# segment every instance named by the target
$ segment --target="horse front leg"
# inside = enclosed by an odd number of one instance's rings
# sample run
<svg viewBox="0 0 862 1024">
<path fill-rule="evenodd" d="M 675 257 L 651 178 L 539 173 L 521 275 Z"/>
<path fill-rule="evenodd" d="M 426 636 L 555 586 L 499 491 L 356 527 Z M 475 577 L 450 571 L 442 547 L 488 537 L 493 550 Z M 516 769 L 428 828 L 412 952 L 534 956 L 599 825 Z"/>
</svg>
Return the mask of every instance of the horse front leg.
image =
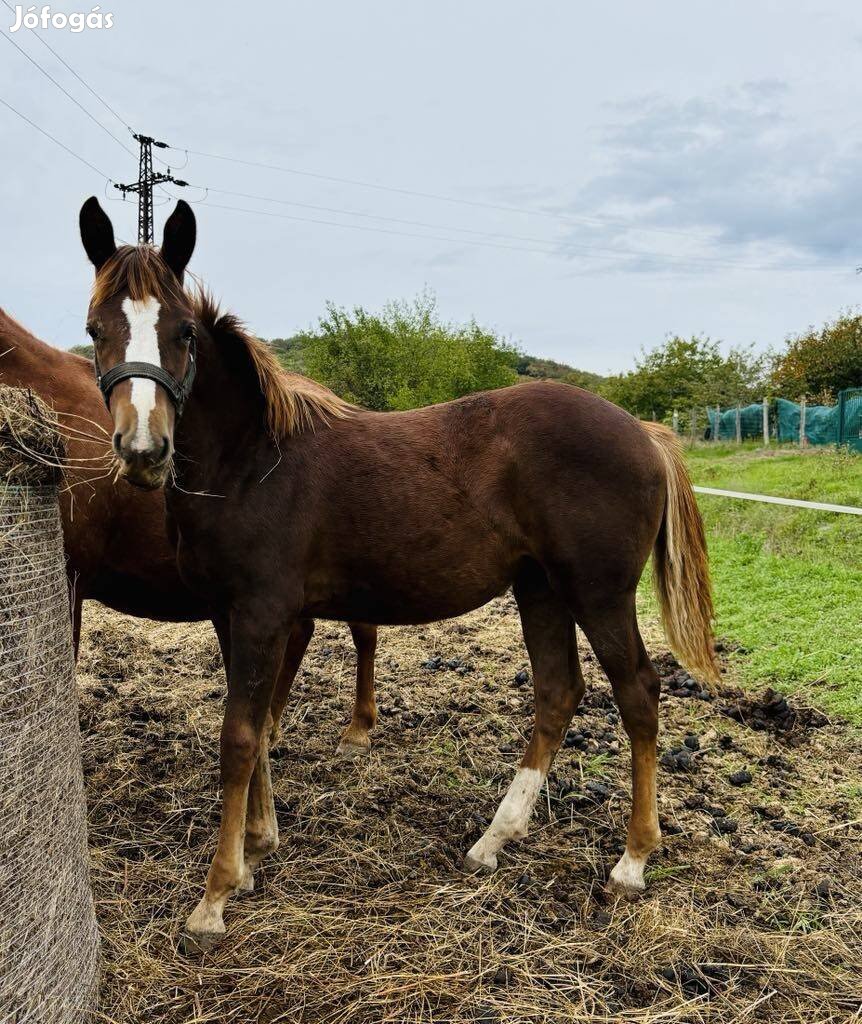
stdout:
<svg viewBox="0 0 862 1024">
<path fill-rule="evenodd" d="M 270 616 L 256 609 L 254 614 L 232 612 L 230 622 L 230 663 L 228 669 L 228 696 L 221 733 L 222 812 L 217 849 L 207 876 L 205 894 L 186 922 L 183 944 L 187 951 L 209 949 L 225 932 L 223 913 L 228 900 L 241 886 L 246 877 L 244 853 L 249 785 L 262 751 L 266 750 L 271 724 L 270 706 L 276 677 L 283 660 L 286 641 L 292 623 L 274 623 Z M 262 798 L 271 797 L 271 787 L 260 786 L 269 790 Z M 268 761 L 263 767 L 269 780 Z"/>
</svg>

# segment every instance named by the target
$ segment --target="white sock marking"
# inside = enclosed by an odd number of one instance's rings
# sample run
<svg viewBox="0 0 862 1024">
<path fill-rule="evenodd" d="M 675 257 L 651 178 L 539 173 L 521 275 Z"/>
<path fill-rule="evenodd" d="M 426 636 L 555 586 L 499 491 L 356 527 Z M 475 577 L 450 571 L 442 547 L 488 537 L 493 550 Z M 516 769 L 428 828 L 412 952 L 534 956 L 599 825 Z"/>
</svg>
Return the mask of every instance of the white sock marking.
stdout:
<svg viewBox="0 0 862 1024">
<path fill-rule="evenodd" d="M 490 826 L 468 853 L 468 857 L 492 869 L 496 868 L 496 855 L 509 839 L 522 839 L 527 834 L 528 824 L 545 778 L 545 774 L 533 768 L 519 768 L 505 796 L 501 802 Z"/>
<path fill-rule="evenodd" d="M 161 366 L 156 326 L 161 306 L 154 297 L 148 297 L 138 302 L 126 297 L 122 304 L 122 309 L 129 323 L 130 334 L 125 361 L 132 362 L 139 361 Z M 137 413 L 137 429 L 130 446 L 133 451 L 149 451 L 154 444 L 150 429 L 150 415 L 156 404 L 156 382 L 134 377 L 131 382 L 131 403 Z"/>
<path fill-rule="evenodd" d="M 628 889 L 641 890 L 645 889 L 644 870 L 646 862 L 646 857 L 637 857 L 626 850 L 611 872 L 611 880 L 616 883 Z"/>
</svg>

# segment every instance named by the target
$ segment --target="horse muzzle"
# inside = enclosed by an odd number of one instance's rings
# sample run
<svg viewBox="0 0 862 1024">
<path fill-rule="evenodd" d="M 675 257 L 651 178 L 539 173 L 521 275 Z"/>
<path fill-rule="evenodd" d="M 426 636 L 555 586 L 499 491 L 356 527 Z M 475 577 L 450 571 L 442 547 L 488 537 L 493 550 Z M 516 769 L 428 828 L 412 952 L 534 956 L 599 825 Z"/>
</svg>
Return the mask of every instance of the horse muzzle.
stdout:
<svg viewBox="0 0 862 1024">
<path fill-rule="evenodd" d="M 166 435 L 155 439 L 153 446 L 140 451 L 125 441 L 119 432 L 114 435 L 113 445 L 120 467 L 119 476 L 137 487 L 148 490 L 154 490 L 164 485 L 168 474 L 173 450 L 170 438 Z"/>
<path fill-rule="evenodd" d="M 163 487 L 167 479 L 170 459 L 159 465 L 146 464 L 136 461 L 121 461 L 119 474 L 120 478 L 143 490 L 155 490 Z"/>
</svg>

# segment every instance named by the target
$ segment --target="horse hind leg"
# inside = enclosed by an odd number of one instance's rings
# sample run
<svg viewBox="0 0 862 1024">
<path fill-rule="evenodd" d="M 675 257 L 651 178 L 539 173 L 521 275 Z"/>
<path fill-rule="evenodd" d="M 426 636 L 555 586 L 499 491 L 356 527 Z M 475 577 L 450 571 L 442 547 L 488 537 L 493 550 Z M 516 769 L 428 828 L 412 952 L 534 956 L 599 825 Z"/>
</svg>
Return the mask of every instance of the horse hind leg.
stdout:
<svg viewBox="0 0 862 1024">
<path fill-rule="evenodd" d="M 271 720 L 269 732 L 269 747 L 275 746 L 280 736 L 281 720 L 294 680 L 297 674 L 314 632 L 315 624 L 312 619 L 301 619 L 296 621 L 291 631 L 280 670 L 276 682 L 271 702 Z"/>
<path fill-rule="evenodd" d="M 369 733 L 376 723 L 377 717 L 374 688 L 374 673 L 377 632 L 376 627 L 370 625 L 351 623 L 350 628 L 357 654 L 356 696 L 351 721 L 342 733 L 336 752 L 337 756 L 352 757 L 364 755 L 370 750 L 371 743 Z"/>
<path fill-rule="evenodd" d="M 244 873 L 238 889 L 247 893 L 254 890 L 254 872 L 265 857 L 278 849 L 279 835 L 271 776 L 269 748 L 277 743 L 280 733 L 280 721 L 294 681 L 314 631 L 314 620 L 302 619 L 295 623 L 289 637 L 270 703 L 270 711 L 265 724 L 257 760 L 249 783 L 247 803 L 244 848 Z"/>
<path fill-rule="evenodd" d="M 599 612 L 592 610 L 579 616 L 579 621 L 610 681 L 632 749 L 632 808 L 625 851 L 610 873 L 609 887 L 632 899 L 645 889 L 644 871 L 649 854 L 660 844 L 661 834 L 658 819 L 656 789 L 656 752 L 660 682 L 643 644 L 635 615 L 635 595 L 631 592 L 616 604 Z"/>
<path fill-rule="evenodd" d="M 535 720 L 533 732 L 520 766 L 488 829 L 469 851 L 464 860 L 465 870 L 493 872 L 497 866 L 497 855 L 508 840 L 525 838 L 536 800 L 585 688 L 578 658 L 574 620 L 566 606 L 551 590 L 542 570 L 537 566 L 521 575 L 514 588 L 533 674 L 535 699 Z"/>
</svg>

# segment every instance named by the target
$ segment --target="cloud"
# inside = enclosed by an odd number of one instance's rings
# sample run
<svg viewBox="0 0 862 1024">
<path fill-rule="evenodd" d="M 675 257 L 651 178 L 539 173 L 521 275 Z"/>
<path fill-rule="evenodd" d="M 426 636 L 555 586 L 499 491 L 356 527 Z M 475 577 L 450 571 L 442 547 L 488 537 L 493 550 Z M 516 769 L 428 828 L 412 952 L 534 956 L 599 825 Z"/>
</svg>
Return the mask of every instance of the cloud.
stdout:
<svg viewBox="0 0 862 1024">
<path fill-rule="evenodd" d="M 859 173 L 862 139 L 855 125 L 838 132 L 820 128 L 803 130 L 793 115 L 792 95 L 784 83 L 775 79 L 753 81 L 714 97 L 695 97 L 679 102 L 655 95 L 612 107 L 614 119 L 600 131 L 600 155 L 605 168 L 590 179 L 566 212 L 577 217 L 588 214 L 602 222 L 570 233 L 563 243 L 575 241 L 673 255 L 707 267 L 710 260 L 786 262 L 851 263 L 858 259 L 862 219 L 862 177 Z M 655 261 L 634 255 L 624 265 L 629 269 L 655 269 Z M 636 228 L 662 229 L 653 234 Z"/>
</svg>

